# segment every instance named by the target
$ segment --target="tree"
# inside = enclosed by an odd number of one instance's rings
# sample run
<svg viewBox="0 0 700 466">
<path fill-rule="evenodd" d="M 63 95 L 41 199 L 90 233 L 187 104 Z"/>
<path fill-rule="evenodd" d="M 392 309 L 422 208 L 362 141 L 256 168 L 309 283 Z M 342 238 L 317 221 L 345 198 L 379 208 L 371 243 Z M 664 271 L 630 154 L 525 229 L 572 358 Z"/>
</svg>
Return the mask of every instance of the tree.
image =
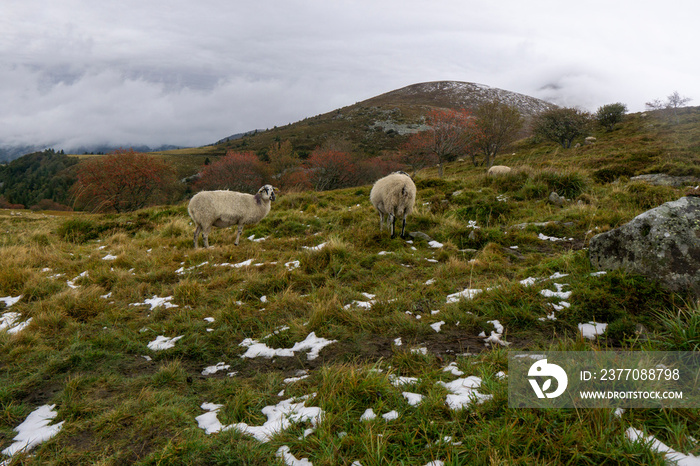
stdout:
<svg viewBox="0 0 700 466">
<path fill-rule="evenodd" d="M 622 122 L 627 111 L 627 107 L 624 103 L 617 103 L 609 104 L 599 107 L 595 115 L 595 118 L 599 125 L 603 127 L 608 131 L 612 131 L 617 124 Z"/>
<path fill-rule="evenodd" d="M 436 109 L 429 112 L 426 118 L 426 123 L 430 129 L 410 136 L 406 144 L 405 149 L 423 162 L 433 159 L 439 164 L 439 176 L 443 177 L 443 167 L 444 163 L 465 155 L 472 149 L 475 143 L 479 138 L 479 133 L 474 119 L 467 110 L 452 110 Z"/>
<path fill-rule="evenodd" d="M 483 103 L 477 108 L 475 113 L 476 119 L 476 125 L 480 132 L 480 136 L 477 140 L 476 145 L 484 155 L 486 164 L 489 168 L 493 165 L 496 155 L 504 148 L 516 140 L 523 125 L 524 121 L 518 109 L 497 100 Z M 476 166 L 476 155 L 472 155 L 472 161 Z"/>
<path fill-rule="evenodd" d="M 267 153 L 272 171 L 275 175 L 280 175 L 299 166 L 299 156 L 294 152 L 292 143 L 287 139 L 284 143 L 274 142 L 269 148 Z"/>
<path fill-rule="evenodd" d="M 93 158 L 79 165 L 76 170 L 77 180 L 72 189 L 78 206 L 94 211 L 111 211 L 122 212 L 135 210 L 162 202 L 166 202 L 175 190 L 175 177 L 174 170 L 164 162 L 162 158 L 129 150 L 118 150 L 106 156 Z"/>
<path fill-rule="evenodd" d="M 682 96 L 676 91 L 668 96 L 666 102 L 662 102 L 659 98 L 645 103 L 646 108 L 651 111 L 658 110 L 666 110 L 670 111 L 678 123 L 678 109 L 682 108 L 692 99 L 688 97 Z"/>
<path fill-rule="evenodd" d="M 252 193 L 256 192 L 264 183 L 267 177 L 267 167 L 253 152 L 239 152 L 228 150 L 226 156 L 204 167 L 199 178 L 194 184 L 194 190 L 211 190 L 224 189 Z"/>
<path fill-rule="evenodd" d="M 554 108 L 543 112 L 536 116 L 534 123 L 534 133 L 548 140 L 561 144 L 563 148 L 570 148 L 573 140 L 577 137 L 583 135 L 590 129 L 591 117 L 589 113 L 575 108 Z"/>
<path fill-rule="evenodd" d="M 356 166 L 349 153 L 328 149 L 317 148 L 311 154 L 307 162 L 310 169 L 310 180 L 315 189 L 320 191 L 336 189 L 353 186 L 355 182 L 356 172 Z"/>
</svg>

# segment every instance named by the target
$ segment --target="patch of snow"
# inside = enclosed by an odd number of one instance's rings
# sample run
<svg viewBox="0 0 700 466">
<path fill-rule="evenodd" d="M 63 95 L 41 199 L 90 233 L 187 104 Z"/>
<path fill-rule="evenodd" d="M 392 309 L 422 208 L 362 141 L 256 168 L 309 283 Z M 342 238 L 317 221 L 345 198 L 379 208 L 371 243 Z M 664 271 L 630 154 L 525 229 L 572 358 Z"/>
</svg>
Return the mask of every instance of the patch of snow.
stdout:
<svg viewBox="0 0 700 466">
<path fill-rule="evenodd" d="M 457 379 L 450 383 L 436 382 L 444 387 L 452 393 L 447 395 L 446 402 L 449 407 L 454 410 L 461 409 L 472 403 L 476 403 L 480 404 L 487 400 L 492 399 L 492 395 L 481 394 L 478 390 L 481 385 L 482 379 L 476 376 L 468 376 L 470 377 Z"/>
<path fill-rule="evenodd" d="M 135 306 L 150 305 L 152 311 L 158 307 L 162 306 L 166 308 L 165 309 L 178 307 L 179 306 L 170 302 L 173 298 L 173 296 L 163 297 L 159 297 L 156 295 L 154 295 L 153 298 L 147 299 L 142 303 L 133 303 L 128 306 Z"/>
<path fill-rule="evenodd" d="M 181 336 L 170 338 L 163 336 L 159 336 L 154 340 L 147 344 L 148 348 L 154 351 L 158 351 L 173 348 L 177 341 L 185 336 Z"/>
<path fill-rule="evenodd" d="M 446 303 L 450 304 L 451 303 L 457 303 L 461 299 L 466 299 L 471 300 L 477 295 L 482 292 L 482 289 L 465 289 L 463 291 L 449 295 L 448 295 L 446 299 Z"/>
<path fill-rule="evenodd" d="M 117 256 L 109 254 L 108 254 L 102 258 L 102 260 L 109 261 L 116 260 L 117 258 Z"/>
<path fill-rule="evenodd" d="M 540 294 L 546 297 L 550 298 L 554 297 L 558 298 L 562 300 L 566 300 L 570 298 L 572 293 L 571 291 L 565 292 L 562 291 L 563 287 L 568 285 L 554 284 L 558 291 L 553 291 L 545 289 L 540 291 Z"/>
<path fill-rule="evenodd" d="M 607 272 L 605 271 L 598 271 L 600 272 L 595 272 L 590 274 L 590 276 L 596 277 L 601 276 L 607 274 Z"/>
<path fill-rule="evenodd" d="M 291 261 L 284 264 L 286 268 L 290 271 L 300 267 L 300 261 L 296 260 L 295 261 Z"/>
<path fill-rule="evenodd" d="M 313 247 L 302 246 L 303 249 L 305 249 L 313 251 L 317 251 L 323 249 L 327 244 L 327 242 L 325 242 Z"/>
<path fill-rule="evenodd" d="M 231 365 L 228 365 L 223 362 L 220 362 L 215 365 L 206 367 L 202 372 L 202 375 L 206 376 L 214 374 L 217 372 L 229 369 Z"/>
<path fill-rule="evenodd" d="M 464 375 L 464 372 L 460 370 L 457 366 L 456 362 L 452 362 L 445 367 L 443 369 L 444 372 L 449 372 L 458 377 Z"/>
<path fill-rule="evenodd" d="M 216 320 L 212 317 L 207 317 L 202 320 L 205 320 L 207 322 L 212 323 Z"/>
<path fill-rule="evenodd" d="M 572 241 L 575 239 L 573 238 L 560 238 L 547 236 L 539 232 L 538 237 L 539 239 L 545 241 L 557 242 L 560 241 Z"/>
<path fill-rule="evenodd" d="M 303 458 L 299 460 L 290 452 L 290 448 L 284 444 L 277 450 L 276 455 L 277 457 L 282 459 L 287 466 L 314 466 L 307 458 Z"/>
<path fill-rule="evenodd" d="M 284 400 L 273 406 L 266 406 L 261 412 L 267 416 L 267 420 L 262 426 L 251 426 L 245 423 L 239 423 L 223 426 L 217 417 L 219 409 L 224 405 L 209 403 L 203 403 L 200 407 L 208 412 L 195 418 L 199 427 L 209 434 L 232 429 L 251 436 L 262 442 L 267 442 L 276 434 L 287 429 L 294 423 L 310 421 L 314 427 L 322 420 L 324 414 L 320 407 L 304 407 L 304 401 L 294 403 L 295 399 Z"/>
<path fill-rule="evenodd" d="M 32 319 L 32 317 L 23 322 L 19 322 L 22 314 L 15 312 L 5 312 L 0 317 L 0 331 L 5 330 L 7 333 L 14 334 L 18 333 L 28 326 Z"/>
<path fill-rule="evenodd" d="M 440 321 L 429 325 L 434 330 L 439 333 L 441 330 L 441 326 L 445 324 L 445 322 L 444 321 Z"/>
<path fill-rule="evenodd" d="M 439 241 L 432 241 L 428 242 L 428 245 L 432 248 L 441 248 L 444 246 L 443 243 L 437 242 Z"/>
<path fill-rule="evenodd" d="M 428 285 L 432 285 L 434 284 L 436 280 L 434 279 L 430 279 L 428 280 L 423 284 Z"/>
<path fill-rule="evenodd" d="M 289 330 L 291 328 L 288 326 L 279 326 L 281 327 L 277 327 L 271 334 L 266 335 L 260 339 L 264 340 L 267 339 L 282 332 L 283 331 Z"/>
<path fill-rule="evenodd" d="M 640 430 L 630 427 L 626 431 L 626 437 L 632 442 L 642 442 L 648 444 L 649 448 L 654 451 L 663 454 L 667 462 L 673 462 L 680 466 L 696 466 L 700 465 L 700 457 L 697 457 L 691 454 L 684 454 L 676 451 L 657 439 L 652 435 L 646 435 Z"/>
<path fill-rule="evenodd" d="M 487 321 L 495 326 L 495 331 L 491 331 L 491 335 L 487 337 L 483 331 L 479 336 L 481 337 L 485 337 L 484 340 L 486 344 L 497 344 L 503 346 L 508 346 L 510 343 L 503 341 L 502 338 L 504 332 L 504 328 L 502 324 L 497 320 Z"/>
<path fill-rule="evenodd" d="M 244 358 L 248 358 L 263 357 L 267 358 L 278 357 L 290 357 L 294 356 L 295 352 L 299 352 L 309 350 L 307 354 L 307 359 L 312 360 L 317 358 L 321 350 L 326 346 L 336 342 L 338 340 L 329 340 L 316 336 L 315 332 L 311 332 L 304 341 L 297 343 L 291 348 L 285 348 L 273 349 L 262 343 L 250 338 L 246 339 L 238 345 L 249 349 L 239 357 Z"/>
<path fill-rule="evenodd" d="M 402 344 L 402 340 L 401 337 L 399 337 L 394 340 L 394 345 L 399 346 L 403 345 Z"/>
<path fill-rule="evenodd" d="M 418 383 L 418 379 L 416 377 L 398 376 L 392 374 L 389 377 L 390 383 L 396 387 L 406 385 Z"/>
<path fill-rule="evenodd" d="M 410 350 L 412 354 L 413 353 L 417 353 L 425 355 L 427 355 L 428 351 L 426 347 L 421 347 L 417 348 L 413 348 Z"/>
<path fill-rule="evenodd" d="M 88 271 L 84 271 L 72 280 L 67 281 L 67 284 L 70 288 L 75 289 L 79 287 L 78 285 L 75 285 L 75 281 L 76 281 L 81 278 L 84 278 L 88 276 Z"/>
<path fill-rule="evenodd" d="M 424 395 L 408 392 L 402 392 L 402 394 L 407 401 L 409 405 L 414 406 L 415 406 L 419 405 L 422 401 L 424 397 Z"/>
<path fill-rule="evenodd" d="M 590 339 L 595 339 L 599 335 L 605 332 L 608 324 L 606 323 L 597 323 L 592 321 L 588 323 L 579 323 L 578 328 L 583 337 Z"/>
<path fill-rule="evenodd" d="M 247 239 L 254 242 L 259 242 L 263 241 L 267 239 L 267 237 L 258 238 L 256 239 L 254 234 L 250 236 Z"/>
<path fill-rule="evenodd" d="M 393 420 L 397 419 L 399 417 L 399 413 L 397 411 L 393 410 L 382 415 L 382 416 L 387 422 Z"/>
<path fill-rule="evenodd" d="M 376 419 L 376 415 L 372 409 L 373 408 L 369 408 L 360 416 L 360 421 L 368 421 Z"/>
<path fill-rule="evenodd" d="M 2 450 L 2 454 L 12 457 L 17 453 L 22 451 L 26 452 L 56 435 L 61 429 L 65 421 L 59 423 L 54 425 L 49 425 L 57 415 L 54 404 L 41 406 L 28 415 L 24 422 L 13 429 L 18 433 L 14 438 L 14 443 Z"/>
</svg>

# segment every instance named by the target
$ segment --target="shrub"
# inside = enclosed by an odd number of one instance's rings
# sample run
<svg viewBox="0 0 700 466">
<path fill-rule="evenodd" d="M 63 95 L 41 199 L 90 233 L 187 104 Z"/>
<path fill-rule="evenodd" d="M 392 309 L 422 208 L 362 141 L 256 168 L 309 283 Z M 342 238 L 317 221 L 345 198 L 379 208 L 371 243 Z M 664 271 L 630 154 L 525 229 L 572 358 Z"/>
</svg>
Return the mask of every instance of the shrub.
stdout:
<svg viewBox="0 0 700 466">
<path fill-rule="evenodd" d="M 622 122 L 627 111 L 627 106 L 624 104 L 618 102 L 618 103 L 609 104 L 599 107 L 594 117 L 599 125 L 603 127 L 608 131 L 612 131 L 617 124 Z"/>
<path fill-rule="evenodd" d="M 93 239 L 96 239 L 103 230 L 102 227 L 89 219 L 83 218 L 73 218 L 63 222 L 58 228 L 57 233 L 60 237 L 66 241 L 74 243 L 81 244 Z"/>
<path fill-rule="evenodd" d="M 554 191 L 561 196 L 572 199 L 580 195 L 587 185 L 587 180 L 584 175 L 576 171 L 568 172 L 560 172 L 547 170 L 538 173 L 532 178 L 535 182 L 540 181 L 546 184 L 549 190 Z"/>
</svg>

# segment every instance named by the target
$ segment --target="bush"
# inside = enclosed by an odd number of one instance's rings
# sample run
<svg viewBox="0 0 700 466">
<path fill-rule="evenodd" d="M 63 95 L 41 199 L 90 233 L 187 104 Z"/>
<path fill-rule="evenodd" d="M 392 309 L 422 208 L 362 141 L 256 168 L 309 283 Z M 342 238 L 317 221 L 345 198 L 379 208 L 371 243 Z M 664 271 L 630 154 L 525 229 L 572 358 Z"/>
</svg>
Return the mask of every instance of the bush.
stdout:
<svg viewBox="0 0 700 466">
<path fill-rule="evenodd" d="M 612 182 L 621 177 L 631 177 L 635 175 L 634 171 L 628 166 L 618 165 L 597 170 L 593 172 L 592 176 L 595 181 L 601 183 L 608 183 Z"/>
<path fill-rule="evenodd" d="M 86 218 L 72 218 L 62 223 L 57 230 L 57 234 L 66 241 L 74 243 L 81 244 L 93 239 L 96 239 L 103 230 L 101 226 Z"/>
<path fill-rule="evenodd" d="M 599 125 L 603 127 L 608 131 L 612 131 L 617 124 L 622 122 L 627 111 L 627 105 L 620 103 L 616 103 L 612 104 L 609 104 L 599 107 L 595 115 L 595 118 Z"/>
<path fill-rule="evenodd" d="M 581 194 L 588 184 L 586 177 L 582 174 L 574 171 L 570 172 L 543 171 L 536 174 L 532 180 L 536 182 L 541 181 L 547 185 L 549 190 L 555 192 L 561 196 L 571 199 L 575 198 Z"/>
</svg>

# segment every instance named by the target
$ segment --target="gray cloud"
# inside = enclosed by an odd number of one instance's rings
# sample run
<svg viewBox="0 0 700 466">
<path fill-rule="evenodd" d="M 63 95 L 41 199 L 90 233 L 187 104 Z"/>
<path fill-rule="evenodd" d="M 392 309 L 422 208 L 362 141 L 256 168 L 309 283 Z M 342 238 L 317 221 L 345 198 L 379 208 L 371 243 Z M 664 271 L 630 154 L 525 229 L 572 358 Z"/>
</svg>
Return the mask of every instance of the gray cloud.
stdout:
<svg viewBox="0 0 700 466">
<path fill-rule="evenodd" d="M 494 4 L 472 1 L 337 1 L 300 0 L 259 2 L 202 1 L 123 1 L 115 4 L 74 0 L 5 2 L 1 25 L 0 52 L 0 144 L 44 144 L 65 148 L 92 144 L 205 145 L 233 133 L 284 124 L 350 104 L 412 83 L 445 79 L 477 82 L 539 97 L 561 104 L 594 110 L 601 105 L 621 100 L 633 111 L 643 110 L 644 102 L 676 91 L 700 99 L 700 67 L 693 52 L 700 35 L 693 22 L 700 8 L 690 1 L 647 6 L 636 2 L 591 2 L 562 8 L 558 2 L 543 0 L 529 2 L 507 1 Z"/>
</svg>

